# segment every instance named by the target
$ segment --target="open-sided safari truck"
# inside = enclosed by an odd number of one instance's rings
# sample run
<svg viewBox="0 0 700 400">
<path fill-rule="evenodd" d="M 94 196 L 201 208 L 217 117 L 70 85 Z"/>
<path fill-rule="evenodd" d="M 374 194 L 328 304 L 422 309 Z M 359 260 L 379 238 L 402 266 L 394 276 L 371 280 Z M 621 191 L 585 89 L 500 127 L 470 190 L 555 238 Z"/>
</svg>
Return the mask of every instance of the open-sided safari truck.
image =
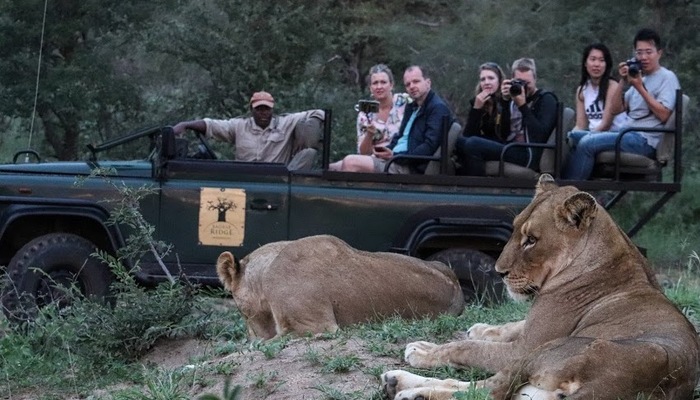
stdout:
<svg viewBox="0 0 700 400">
<path fill-rule="evenodd" d="M 81 185 L 75 185 L 76 177 L 88 177 L 96 167 L 112 170 L 111 181 L 130 188 L 152 187 L 156 192 L 140 201 L 140 210 L 147 222 L 154 227 L 154 238 L 173 245 L 173 251 L 161 261 L 170 273 L 217 286 L 214 262 L 224 249 L 241 258 L 263 244 L 318 234 L 332 234 L 361 250 L 398 252 L 425 259 L 441 260 L 455 269 L 467 298 L 500 298 L 502 287 L 491 267 L 511 234 L 513 217 L 531 201 L 536 177 L 544 171 L 558 178 L 566 152 L 565 134 L 573 119 L 573 111 L 559 106 L 558 124 L 545 148 L 538 170 L 529 170 L 497 161 L 486 167 L 492 176 L 482 177 L 455 176 L 451 151 L 462 128 L 446 119 L 442 146 L 430 161 L 426 174 L 416 175 L 365 174 L 329 171 L 332 116 L 327 110 L 325 122 L 305 120 L 295 130 L 295 150 L 318 152 L 315 168 L 291 171 L 286 164 L 253 163 L 219 159 L 204 138 L 191 134 L 177 139 L 169 126 L 145 129 L 91 148 L 90 160 L 79 162 L 42 162 L 32 150 L 19 152 L 14 161 L 31 158 L 35 162 L 0 165 L 0 262 L 8 278 L 2 292 L 2 307 L 9 317 L 19 319 L 31 316 L 33 307 L 51 301 L 61 294 L 61 285 L 74 284 L 86 295 L 105 296 L 112 278 L 109 268 L 90 255 L 97 248 L 113 254 L 124 245 L 130 229 L 123 224 L 108 224 L 112 203 L 108 202 L 122 196 L 113 184 L 100 177 L 90 177 Z M 612 191 L 617 195 L 606 205 L 609 209 L 629 191 L 657 192 L 661 198 L 643 214 L 628 235 L 633 236 L 681 187 L 681 147 L 683 111 L 688 97 L 679 95 L 677 108 L 655 161 L 624 154 L 602 155 L 594 180 L 567 183 L 588 191 Z M 142 259 L 135 277 L 146 285 L 167 279 L 157 259 Z M 141 158 L 124 161 L 108 160 L 109 149 L 126 146 L 135 152 L 146 150 Z M 662 168 L 673 168 L 672 181 L 663 180 Z"/>
</svg>

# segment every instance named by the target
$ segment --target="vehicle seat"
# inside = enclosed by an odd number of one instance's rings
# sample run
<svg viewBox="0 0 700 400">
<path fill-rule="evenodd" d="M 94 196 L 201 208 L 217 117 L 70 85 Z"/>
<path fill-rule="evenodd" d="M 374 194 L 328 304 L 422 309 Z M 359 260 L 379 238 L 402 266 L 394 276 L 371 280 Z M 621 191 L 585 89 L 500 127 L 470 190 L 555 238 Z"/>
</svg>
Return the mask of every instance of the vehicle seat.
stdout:
<svg viewBox="0 0 700 400">
<path fill-rule="evenodd" d="M 563 148 L 563 144 L 565 140 L 565 134 L 573 127 L 575 119 L 575 111 L 569 107 L 563 108 L 562 103 L 558 103 L 558 120 L 547 141 L 545 144 L 527 144 L 531 147 L 543 147 L 544 149 L 541 155 L 538 168 L 536 169 L 526 167 L 513 163 L 502 161 L 486 161 L 485 166 L 486 176 L 499 176 L 511 178 L 532 179 L 536 179 L 542 173 L 548 173 L 556 177 L 556 158 L 557 148 Z M 560 150 L 558 154 L 564 154 Z M 559 162 L 563 163 L 564 159 Z"/>
<path fill-rule="evenodd" d="M 293 133 L 293 143 L 292 156 L 287 166 L 289 170 L 307 170 L 311 169 L 318 156 L 319 151 L 322 146 L 323 132 L 323 126 L 324 122 L 318 118 L 314 117 L 308 117 L 298 122 L 295 127 Z"/>
<path fill-rule="evenodd" d="M 657 147 L 655 160 L 638 154 L 620 152 L 620 165 L 618 178 L 625 180 L 660 181 L 662 168 L 674 159 L 676 136 L 682 134 L 682 117 L 686 113 L 689 101 L 689 97 L 678 90 L 676 104 L 673 112 L 662 129 L 663 133 L 661 140 Z M 596 157 L 596 163 L 591 176 L 592 179 L 615 179 L 616 150 L 599 153 Z M 620 135 L 628 131 L 639 131 L 643 129 L 630 127 L 621 131 Z M 677 112 L 680 108 L 679 125 L 677 130 Z M 647 132 L 654 129 L 646 129 Z"/>
<path fill-rule="evenodd" d="M 447 133 L 445 141 L 443 138 L 443 143 L 447 142 L 447 150 L 443 155 L 442 150 L 443 146 L 441 145 L 436 151 L 433 156 L 438 159 L 429 162 L 424 174 L 429 175 L 436 175 L 441 173 L 440 169 L 441 161 L 444 156 L 447 160 L 446 165 L 446 171 L 443 171 L 443 174 L 450 175 L 455 175 L 455 165 L 452 159 L 452 157 L 457 139 L 461 136 L 462 126 L 456 121 L 454 121 Z"/>
</svg>

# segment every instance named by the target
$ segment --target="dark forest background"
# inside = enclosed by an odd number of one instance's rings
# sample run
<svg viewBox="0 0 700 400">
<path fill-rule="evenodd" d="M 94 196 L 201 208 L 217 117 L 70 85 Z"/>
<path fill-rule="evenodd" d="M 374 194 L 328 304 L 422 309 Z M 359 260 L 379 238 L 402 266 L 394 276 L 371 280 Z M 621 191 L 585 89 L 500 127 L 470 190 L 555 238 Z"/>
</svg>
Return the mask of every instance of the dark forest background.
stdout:
<svg viewBox="0 0 700 400">
<path fill-rule="evenodd" d="M 74 160 L 86 157 L 86 144 L 100 142 L 140 128 L 202 117 L 230 117 L 247 113 L 247 100 L 252 92 L 264 89 L 276 96 L 278 112 L 320 108 L 333 109 L 333 160 L 354 151 L 354 103 L 368 96 L 365 78 L 368 67 L 380 62 L 390 65 L 399 81 L 394 90 L 402 91 L 402 69 L 411 64 L 422 64 L 432 71 L 433 88 L 446 99 L 456 115 L 463 120 L 476 83 L 478 64 L 493 60 L 506 69 L 514 59 L 525 56 L 536 58 L 540 87 L 554 91 L 567 106 L 573 106 L 573 93 L 579 79 L 581 51 L 589 42 L 602 41 L 612 49 L 615 64 L 632 56 L 634 33 L 643 26 L 659 30 L 665 45 L 662 64 L 675 72 L 692 100 L 684 142 L 685 192 L 697 187 L 698 148 L 696 99 L 700 89 L 700 37 L 700 2 L 691 0 L 593 1 L 470 0 L 465 1 L 411 0 L 334 0 L 324 1 L 172 0 L 150 1 L 124 0 L 7 0 L 0 2 L 0 119 L 5 130 L 0 137 L 0 161 L 7 162 L 18 148 L 38 149 L 45 159 Z M 700 205 L 681 197 L 684 212 L 671 214 L 669 229 L 683 225 L 686 230 L 673 236 L 674 242 L 699 236 L 687 224 L 694 224 Z M 123 158 L 137 158 L 132 154 L 123 154 Z"/>
</svg>

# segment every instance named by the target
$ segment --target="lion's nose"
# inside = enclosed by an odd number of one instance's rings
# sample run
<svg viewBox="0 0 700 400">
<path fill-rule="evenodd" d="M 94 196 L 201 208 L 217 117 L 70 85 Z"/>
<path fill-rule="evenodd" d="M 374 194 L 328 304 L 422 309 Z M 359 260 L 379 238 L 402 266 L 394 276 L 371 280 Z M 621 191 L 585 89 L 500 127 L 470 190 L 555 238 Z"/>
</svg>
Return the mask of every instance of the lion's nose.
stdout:
<svg viewBox="0 0 700 400">
<path fill-rule="evenodd" d="M 508 274 L 509 272 L 507 271 L 503 272 L 499 272 L 497 271 L 501 278 L 505 278 Z"/>
</svg>

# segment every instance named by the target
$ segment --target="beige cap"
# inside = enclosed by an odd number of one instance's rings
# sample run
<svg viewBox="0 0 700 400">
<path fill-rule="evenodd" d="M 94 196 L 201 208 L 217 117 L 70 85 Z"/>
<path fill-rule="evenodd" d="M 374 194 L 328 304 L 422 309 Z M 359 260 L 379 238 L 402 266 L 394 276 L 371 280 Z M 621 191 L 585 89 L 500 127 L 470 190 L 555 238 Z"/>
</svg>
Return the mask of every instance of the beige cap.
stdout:
<svg viewBox="0 0 700 400">
<path fill-rule="evenodd" d="M 274 99 L 270 93 L 264 91 L 260 91 L 253 94 L 250 100 L 250 106 L 253 108 L 263 105 L 273 108 L 274 106 Z"/>
</svg>

